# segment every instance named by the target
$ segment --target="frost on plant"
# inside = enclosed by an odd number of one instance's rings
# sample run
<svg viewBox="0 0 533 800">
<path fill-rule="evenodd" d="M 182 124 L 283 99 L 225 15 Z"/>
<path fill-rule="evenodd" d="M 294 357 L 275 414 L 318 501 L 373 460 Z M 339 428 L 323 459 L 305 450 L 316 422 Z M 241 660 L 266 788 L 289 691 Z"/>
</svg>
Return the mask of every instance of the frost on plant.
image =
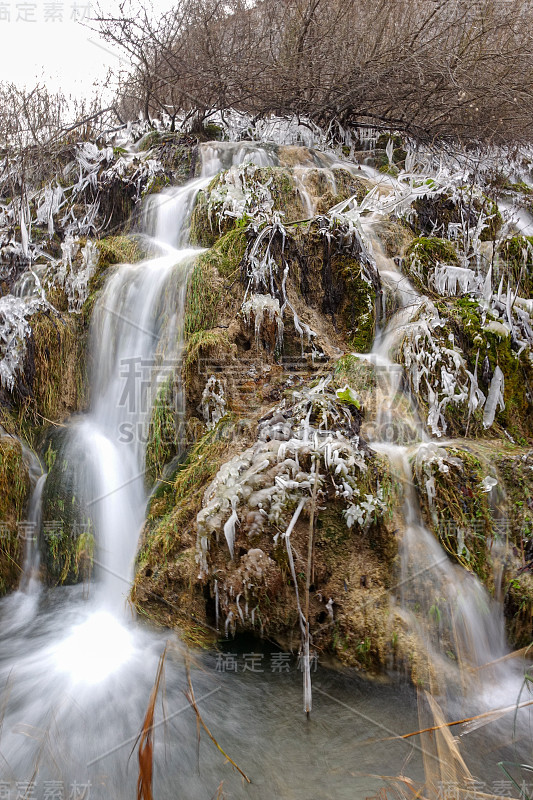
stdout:
<svg viewBox="0 0 533 800">
<path fill-rule="evenodd" d="M 226 402 L 224 394 L 224 387 L 222 381 L 215 376 L 211 376 L 208 380 L 204 389 L 202 396 L 200 408 L 208 429 L 212 430 L 222 418 L 226 412 Z"/>
<path fill-rule="evenodd" d="M 54 311 L 48 303 L 41 298 L 33 298 L 27 301 L 9 294 L 0 298 L 0 385 L 12 391 L 17 375 L 22 373 L 26 353 L 27 341 L 31 334 L 30 317 L 39 311 Z"/>
<path fill-rule="evenodd" d="M 471 413 L 485 404 L 485 396 L 478 386 L 476 372 L 472 373 L 468 369 L 463 353 L 456 345 L 453 334 L 449 334 L 446 339 L 443 334 L 444 324 L 435 307 L 427 298 L 422 300 L 409 322 L 399 330 L 396 343 L 396 358 L 400 357 L 408 373 L 409 381 L 415 395 L 423 399 L 428 408 L 427 424 L 432 434 L 439 437 L 446 433 L 447 427 L 445 412 L 447 405 L 457 406 L 465 405 Z"/>
<path fill-rule="evenodd" d="M 272 182 L 272 177 L 262 183 L 258 176 L 258 167 L 253 164 L 247 163 L 238 166 L 234 166 L 220 175 L 209 195 L 208 206 L 208 217 L 212 228 L 215 221 L 220 229 L 224 218 L 239 219 L 245 216 L 257 221 L 265 221 L 271 218 L 274 206 L 274 202 L 269 188 Z"/>
<path fill-rule="evenodd" d="M 49 281 L 63 287 L 68 299 L 68 309 L 70 313 L 79 313 L 88 295 L 88 283 L 95 271 L 99 257 L 97 245 L 89 239 L 81 249 L 78 238 L 68 234 L 61 246 L 62 252 L 62 258 L 54 270 L 49 273 Z"/>
<path fill-rule="evenodd" d="M 367 452 L 360 443 L 359 434 L 360 416 L 355 404 L 343 402 L 330 387 L 331 377 L 319 381 L 316 386 L 294 391 L 290 404 L 285 401 L 271 412 L 259 425 L 256 443 L 224 464 L 205 493 L 202 508 L 197 517 L 197 555 L 201 576 L 209 572 L 208 554 L 211 538 L 223 532 L 231 555 L 233 548 L 236 526 L 246 517 L 249 536 L 259 535 L 265 529 L 272 531 L 273 542 L 277 543 L 280 530 L 285 530 L 297 507 L 303 512 L 309 509 L 315 481 L 319 492 L 327 491 L 345 505 L 347 522 L 350 527 L 356 522 L 365 527 L 373 520 L 382 515 L 385 507 L 379 485 L 372 494 L 359 488 L 367 473 Z"/>
<path fill-rule="evenodd" d="M 279 300 L 271 295 L 253 294 L 243 304 L 241 310 L 244 319 L 247 325 L 254 328 L 256 344 L 258 348 L 262 339 L 270 345 L 270 349 L 273 349 L 272 344 L 278 349 L 280 349 L 283 341 L 283 335 L 284 327 L 281 315 Z"/>
</svg>

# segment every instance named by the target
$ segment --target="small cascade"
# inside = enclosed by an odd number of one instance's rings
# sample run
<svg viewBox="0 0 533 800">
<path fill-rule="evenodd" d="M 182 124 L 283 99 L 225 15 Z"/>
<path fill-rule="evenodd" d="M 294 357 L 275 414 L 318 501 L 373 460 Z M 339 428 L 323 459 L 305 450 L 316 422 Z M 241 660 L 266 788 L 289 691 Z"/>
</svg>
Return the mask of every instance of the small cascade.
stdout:
<svg viewBox="0 0 533 800">
<path fill-rule="evenodd" d="M 19 590 L 29 595 L 33 595 L 39 591 L 40 585 L 39 577 L 40 557 L 38 542 L 41 529 L 42 509 L 42 500 L 43 492 L 47 476 L 47 472 L 40 475 L 36 482 L 31 495 L 28 513 L 28 523 L 33 535 L 26 538 L 25 547 L 25 553 L 23 567 L 23 574 L 20 581 Z"/>
<path fill-rule="evenodd" d="M 71 424 L 67 452 L 69 461 L 78 466 L 74 483 L 84 518 L 90 519 L 97 546 L 95 568 L 99 604 L 115 614 L 120 613 L 130 588 L 139 532 L 143 524 L 148 492 L 145 473 L 145 454 L 152 411 L 160 390 L 166 381 L 172 381 L 174 390 L 173 412 L 179 423 L 183 418 L 183 400 L 180 382 L 184 311 L 188 279 L 195 257 L 202 251 L 187 245 L 189 220 L 198 192 L 206 187 L 216 172 L 244 162 L 267 166 L 279 163 L 275 151 L 249 143 L 224 143 L 202 145 L 202 174 L 185 185 L 166 190 L 147 199 L 142 218 L 143 235 L 149 238 L 156 252 L 154 256 L 135 264 L 123 264 L 109 279 L 95 307 L 91 323 L 92 374 L 91 379 L 92 399 L 89 413 Z"/>
<path fill-rule="evenodd" d="M 423 522 L 414 485 L 410 461 L 418 448 L 429 446 L 422 444 L 411 448 L 374 442 L 371 447 L 388 456 L 402 482 L 404 495 L 403 510 L 405 525 L 400 543 L 401 577 L 399 584 L 399 598 L 402 608 L 407 611 L 431 657 L 432 665 L 445 680 L 438 688 L 444 691 L 446 678 L 453 678 L 454 658 L 461 671 L 463 680 L 475 670 L 497 661 L 506 654 L 504 623 L 501 608 L 489 595 L 476 576 L 451 561 L 439 543 Z M 506 666 L 492 667 L 482 678 L 501 679 L 506 675 Z"/>
<path fill-rule="evenodd" d="M 26 518 L 21 523 L 20 533 L 23 538 L 24 552 L 22 566 L 22 572 L 17 591 L 3 599 L 4 617 L 2 621 L 2 634 L 6 635 L 22 629 L 36 616 L 41 590 L 41 584 L 39 575 L 40 563 L 39 538 L 41 531 L 42 503 L 43 491 L 46 482 L 47 474 L 42 472 L 42 467 L 35 454 L 22 440 L 18 440 L 21 446 L 24 461 L 27 467 L 31 490 Z M 6 435 L 1 426 L 0 435 Z"/>
<path fill-rule="evenodd" d="M 401 338 L 415 311 L 422 301 L 421 297 L 406 277 L 400 273 L 393 259 L 386 256 L 378 233 L 379 215 L 373 214 L 363 220 L 362 226 L 365 242 L 373 256 L 384 288 L 378 302 L 378 323 L 373 346 L 369 354 L 356 354 L 373 366 L 376 379 L 376 385 L 372 408 L 375 412 L 370 421 L 369 438 L 371 442 L 400 442 L 404 444 L 427 440 L 427 434 L 417 412 L 414 402 L 402 391 L 403 371 L 401 365 L 391 359 L 390 354 L 395 343 Z M 387 308 L 391 305 L 395 310 L 387 323 Z"/>
<path fill-rule="evenodd" d="M 398 270 L 393 260 L 385 256 L 377 231 L 375 217 L 364 224 L 365 237 L 370 246 L 384 285 L 392 292 L 398 309 L 378 333 L 371 353 L 357 356 L 373 364 L 381 377 L 377 381 L 376 413 L 366 432 L 372 448 L 388 457 L 403 487 L 403 508 L 404 526 L 400 541 L 401 570 L 397 599 L 430 656 L 429 673 L 433 682 L 437 675 L 453 677 L 454 662 L 459 666 L 464 689 L 466 676 L 472 677 L 478 669 L 502 658 L 506 652 L 502 606 L 491 598 L 476 576 L 452 562 L 423 521 L 413 478 L 411 462 L 422 449 L 436 449 L 419 417 L 413 397 L 402 391 L 403 368 L 389 356 L 424 299 Z M 509 676 L 507 665 L 500 665 L 477 674 L 478 688 L 481 682 L 484 691 L 497 680 L 502 681 Z M 435 690 L 444 691 L 446 678 L 442 684 L 435 683 Z"/>
<path fill-rule="evenodd" d="M 207 186 L 211 178 L 209 174 L 193 180 L 182 186 L 169 188 L 149 197 L 144 205 L 142 219 L 142 233 L 153 240 L 154 245 L 161 251 L 166 252 L 172 257 L 172 250 L 184 246 L 188 237 L 188 221 L 192 212 L 198 192 Z"/>
</svg>

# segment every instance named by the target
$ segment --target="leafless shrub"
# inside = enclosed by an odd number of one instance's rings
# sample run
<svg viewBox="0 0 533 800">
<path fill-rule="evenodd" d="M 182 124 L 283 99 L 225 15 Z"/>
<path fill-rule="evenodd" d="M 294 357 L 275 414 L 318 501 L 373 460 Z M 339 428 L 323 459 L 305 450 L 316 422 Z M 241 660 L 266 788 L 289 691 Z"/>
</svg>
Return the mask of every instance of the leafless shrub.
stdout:
<svg viewBox="0 0 533 800">
<path fill-rule="evenodd" d="M 366 125 L 397 129 L 421 140 L 506 142 L 529 140 L 533 114 L 531 99 L 533 68 L 532 26 L 533 12 L 530 0 L 385 0 L 263 0 L 252 3 L 245 0 L 180 0 L 172 10 L 156 19 L 151 12 L 124 0 L 118 17 L 99 16 L 97 24 L 105 39 L 127 56 L 128 68 L 118 76 L 119 112 L 125 119 L 141 114 L 148 120 L 166 112 L 173 127 L 180 116 L 199 124 L 211 110 L 239 109 L 259 118 L 272 113 L 302 115 L 325 127 L 333 121 L 345 127 Z"/>
</svg>

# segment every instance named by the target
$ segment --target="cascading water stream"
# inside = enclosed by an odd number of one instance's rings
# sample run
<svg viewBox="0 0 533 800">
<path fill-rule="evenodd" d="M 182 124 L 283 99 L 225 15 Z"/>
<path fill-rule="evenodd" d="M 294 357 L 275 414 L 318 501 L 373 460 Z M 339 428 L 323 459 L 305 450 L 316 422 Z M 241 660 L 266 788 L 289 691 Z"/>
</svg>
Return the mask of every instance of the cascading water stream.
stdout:
<svg viewBox="0 0 533 800">
<path fill-rule="evenodd" d="M 445 652 L 454 652 L 460 667 L 476 675 L 477 687 L 481 694 L 489 692 L 495 681 L 502 683 L 513 675 L 506 664 L 476 673 L 471 672 L 501 659 L 506 654 L 503 608 L 492 599 L 476 577 L 453 563 L 423 521 L 415 488 L 410 460 L 422 449 L 430 450 L 435 447 L 419 417 L 413 398 L 401 390 L 403 371 L 400 365 L 391 360 L 391 350 L 397 344 L 423 300 L 405 276 L 398 271 L 393 260 L 385 256 L 375 226 L 378 221 L 375 216 L 362 222 L 366 240 L 369 244 L 384 285 L 393 296 L 394 303 L 398 309 L 382 329 L 378 330 L 372 352 L 357 356 L 373 364 L 377 374 L 378 393 L 375 420 L 369 427 L 369 441 L 372 448 L 388 457 L 403 487 L 403 513 L 405 524 L 400 543 L 401 571 L 398 592 L 400 602 L 431 655 L 432 667 L 439 665 L 439 671 L 453 677 L 450 661 L 446 661 Z M 517 682 L 511 679 L 512 687 L 509 698 L 516 696 Z M 445 690 L 445 682 L 439 688 Z"/>
<path fill-rule="evenodd" d="M 24 534 L 23 538 L 24 552 L 22 570 L 18 590 L 5 599 L 6 609 L 9 620 L 7 626 L 3 626 L 3 633 L 13 632 L 22 628 L 34 617 L 37 611 L 39 601 L 41 586 L 39 579 L 40 553 L 38 543 L 42 512 L 42 498 L 47 474 L 42 472 L 41 464 L 33 452 L 21 441 L 21 446 L 24 459 L 28 467 L 31 490 L 26 518 L 23 523 Z"/>
<path fill-rule="evenodd" d="M 43 492 L 47 477 L 47 473 L 43 473 L 38 478 L 33 489 L 31 496 L 28 513 L 28 521 L 32 535 L 27 538 L 23 567 L 23 573 L 19 587 L 19 590 L 24 592 L 29 595 L 35 594 L 39 588 L 38 574 L 40 563 L 40 554 L 38 544 L 38 534 L 41 528 L 42 508 L 42 500 Z"/>
<path fill-rule="evenodd" d="M 9 627 L 11 596 L 1 601 L 0 679 L 8 695 L 7 713 L 0 712 L 0 798 L 6 785 L 14 799 L 21 783 L 38 774 L 37 800 L 61 780 L 66 798 L 75 784 L 92 788 L 71 796 L 77 800 L 127 800 L 135 795 L 136 765 L 128 759 L 145 714 L 155 669 L 167 635 L 128 624 L 123 612 L 130 586 L 137 541 L 146 509 L 145 448 L 151 412 L 160 387 L 179 366 L 187 279 L 196 251 L 187 246 L 187 224 L 195 195 L 219 170 L 247 161 L 266 166 L 280 164 L 274 147 L 224 143 L 203 146 L 203 177 L 149 199 L 142 230 L 156 253 L 138 264 L 120 266 L 109 279 L 96 306 L 92 323 L 92 399 L 90 413 L 69 423 L 68 461 L 76 475 L 77 497 L 87 509 L 96 537 L 96 580 L 88 603 L 84 587 L 61 587 L 41 593 L 40 610 L 15 630 Z M 410 688 L 400 690 L 363 681 L 355 685 L 350 677 L 325 670 L 317 676 L 319 725 L 307 725 L 304 736 L 300 718 L 300 675 L 218 673 L 212 654 L 196 655 L 203 668 L 193 672 L 197 702 L 227 751 L 249 761 L 253 785 L 244 787 L 239 777 L 223 766 L 219 753 L 201 747 L 201 775 L 197 765 L 196 718 L 182 698 L 186 686 L 182 668 L 171 661 L 178 648 L 173 639 L 167 659 L 166 707 L 169 748 L 157 729 L 153 763 L 165 765 L 156 771 L 156 797 L 211 797 L 222 782 L 230 796 L 258 800 L 274 795 L 299 800 L 313 796 L 342 800 L 369 796 L 385 763 L 390 774 L 400 774 L 408 754 L 417 778 L 423 780 L 422 768 L 413 764 L 419 753 L 377 741 L 380 736 L 416 729 L 415 700 Z M 455 568 L 422 523 L 410 475 L 409 455 L 429 441 L 412 402 L 401 393 L 402 370 L 389 358 L 397 327 L 406 325 L 419 296 L 383 252 L 370 217 L 363 222 L 366 238 L 371 240 L 383 284 L 396 290 L 396 315 L 377 335 L 372 353 L 362 357 L 381 368 L 384 384 L 371 446 L 388 454 L 405 482 L 405 531 L 403 537 L 403 602 L 406 615 L 415 627 L 420 619 L 413 602 L 429 603 L 428 587 L 445 593 L 461 641 L 474 648 L 463 657 L 475 665 L 491 658 L 500 646 L 498 625 L 493 631 L 476 603 L 484 603 L 487 595 L 475 579 Z M 38 524 L 43 478 L 34 489 L 30 515 Z M 419 442 L 411 448 L 391 444 L 387 431 L 405 429 L 404 442 Z M 353 747 L 370 736 L 376 737 L 374 747 Z M 34 551 L 27 563 L 26 575 L 35 574 Z M 416 585 L 419 597 L 408 593 Z M 482 751 L 478 763 L 486 767 Z M 420 582 L 419 569 L 428 579 Z"/>
</svg>

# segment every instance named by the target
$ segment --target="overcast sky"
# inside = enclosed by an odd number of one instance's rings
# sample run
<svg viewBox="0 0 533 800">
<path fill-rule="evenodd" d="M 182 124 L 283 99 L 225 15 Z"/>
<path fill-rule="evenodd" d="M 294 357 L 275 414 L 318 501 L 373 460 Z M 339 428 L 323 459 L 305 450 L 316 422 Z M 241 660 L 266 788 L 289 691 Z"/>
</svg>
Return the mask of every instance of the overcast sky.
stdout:
<svg viewBox="0 0 533 800">
<path fill-rule="evenodd" d="M 65 94 L 88 97 L 92 94 L 91 85 L 95 79 L 103 84 L 109 68 L 120 66 L 120 62 L 110 48 L 79 22 L 95 14 L 95 3 L 83 0 L 34 0 L 0 0 L 0 80 L 11 81 L 31 87 L 38 81 L 45 81 L 52 90 L 62 89 Z M 109 13 L 117 4 L 112 0 L 104 0 L 99 4 Z M 161 8 L 170 4 L 163 0 Z"/>
</svg>

